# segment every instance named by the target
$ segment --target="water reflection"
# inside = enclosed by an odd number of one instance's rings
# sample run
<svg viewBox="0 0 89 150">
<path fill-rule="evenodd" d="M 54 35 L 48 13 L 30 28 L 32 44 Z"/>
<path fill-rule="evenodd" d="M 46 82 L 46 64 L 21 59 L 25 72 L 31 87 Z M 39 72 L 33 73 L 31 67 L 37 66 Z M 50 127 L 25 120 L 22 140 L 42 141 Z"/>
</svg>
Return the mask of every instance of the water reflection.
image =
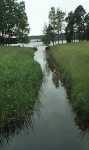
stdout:
<svg viewBox="0 0 89 150">
<path fill-rule="evenodd" d="M 54 84 L 56 88 L 59 88 L 59 84 L 60 86 L 59 81 L 59 76 L 55 68 L 52 73 L 52 79 Z"/>
<path fill-rule="evenodd" d="M 23 112 L 15 112 L 17 113 L 10 112 L 10 113 L 9 115 L 7 111 L 7 116 L 4 116 L 5 113 L 4 112 L 0 113 L 0 144 L 3 145 L 4 143 L 8 143 L 12 136 L 13 138 L 14 136 L 19 134 L 20 133 L 22 129 L 27 128 L 33 128 L 32 118 L 34 107 L 35 102 L 32 106 L 32 103 L 31 106 L 28 111 L 23 110 Z"/>
<path fill-rule="evenodd" d="M 12 114 L 11 117 L 12 115 L 10 122 L 2 123 L 3 128 L 1 127 L 0 133 L 1 141 L 2 144 L 5 138 L 8 143 L 8 139 L 10 142 L 13 136 L 14 142 L 12 141 L 8 147 L 4 146 L 3 150 L 30 150 L 28 149 L 35 150 L 65 150 L 88 150 L 89 148 L 89 141 L 87 136 L 86 135 L 82 136 L 82 133 L 80 129 L 76 126 L 74 121 L 75 115 L 72 111 L 71 106 L 67 98 L 66 92 L 60 81 L 60 74 L 58 74 L 55 64 L 50 70 L 50 68 L 46 60 L 47 57 L 45 51 L 45 47 L 43 46 L 38 47 L 39 49 L 35 53 L 34 59 L 41 65 L 43 73 L 43 81 L 41 89 L 39 93 L 39 102 L 38 100 L 33 104 L 31 108 L 29 107 L 28 111 L 24 110 L 24 111 L 20 113 L 14 114 L 14 119 Z M 21 136 L 17 136 L 21 133 L 21 131 L 23 131 L 23 135 L 22 133 Z"/>
<path fill-rule="evenodd" d="M 82 132 L 86 134 L 87 132 L 89 135 L 89 121 L 82 121 L 78 115 L 76 113 L 75 119 L 74 119 L 76 124 Z"/>
</svg>

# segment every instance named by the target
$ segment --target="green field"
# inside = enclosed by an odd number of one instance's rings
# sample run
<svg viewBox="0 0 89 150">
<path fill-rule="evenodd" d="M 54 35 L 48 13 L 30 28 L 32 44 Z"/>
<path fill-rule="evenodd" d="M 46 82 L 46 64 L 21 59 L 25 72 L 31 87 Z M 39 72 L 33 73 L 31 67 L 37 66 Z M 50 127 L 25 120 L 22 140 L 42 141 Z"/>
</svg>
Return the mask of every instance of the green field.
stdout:
<svg viewBox="0 0 89 150">
<path fill-rule="evenodd" d="M 37 95 L 41 84 L 42 78 L 42 73 L 39 65 L 35 62 L 33 58 L 34 54 L 34 50 L 32 48 L 28 48 L 10 47 L 4 47 L 0 48 L 0 125 L 1 127 L 1 122 L 8 121 L 12 120 L 10 119 L 15 119 L 19 117 L 21 117 L 23 118 L 25 114 L 33 108 L 34 104 L 37 99 Z"/>
<path fill-rule="evenodd" d="M 82 43 L 71 44 L 67 44 L 59 46 L 51 47 L 49 53 L 56 63 L 62 75 L 62 78 L 65 84 L 68 89 L 70 97 L 70 101 L 72 104 L 74 109 L 77 113 L 79 116 L 81 120 L 88 120 L 89 122 L 89 42 L 80 42 Z"/>
</svg>

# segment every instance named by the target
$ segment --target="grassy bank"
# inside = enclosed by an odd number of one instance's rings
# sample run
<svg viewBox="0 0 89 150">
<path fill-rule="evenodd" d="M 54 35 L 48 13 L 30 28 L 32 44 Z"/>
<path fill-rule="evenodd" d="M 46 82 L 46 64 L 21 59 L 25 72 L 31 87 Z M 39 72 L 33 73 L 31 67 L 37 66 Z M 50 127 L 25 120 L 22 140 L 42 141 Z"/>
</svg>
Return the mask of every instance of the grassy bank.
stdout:
<svg viewBox="0 0 89 150">
<path fill-rule="evenodd" d="M 24 118 L 26 113 L 31 110 L 33 109 L 34 104 L 37 99 L 37 95 L 41 84 L 42 78 L 42 73 L 39 65 L 35 62 L 34 61 L 33 57 L 34 55 L 34 51 L 32 48 L 28 48 L 10 47 L 4 47 L 0 48 L 0 126 L 2 125 L 1 122 L 7 121 L 10 122 L 10 120 L 14 120 L 19 117 L 20 118 Z"/>
<path fill-rule="evenodd" d="M 79 116 L 81 120 L 88 120 L 89 122 L 89 43 L 87 42 L 82 42 L 84 43 L 71 44 L 67 44 L 59 46 L 51 47 L 49 51 L 49 53 L 54 60 L 58 66 L 59 69 L 62 74 L 62 78 L 67 88 L 70 93 L 69 96 L 70 94 L 71 99 L 70 99 L 74 109 L 77 113 Z"/>
</svg>

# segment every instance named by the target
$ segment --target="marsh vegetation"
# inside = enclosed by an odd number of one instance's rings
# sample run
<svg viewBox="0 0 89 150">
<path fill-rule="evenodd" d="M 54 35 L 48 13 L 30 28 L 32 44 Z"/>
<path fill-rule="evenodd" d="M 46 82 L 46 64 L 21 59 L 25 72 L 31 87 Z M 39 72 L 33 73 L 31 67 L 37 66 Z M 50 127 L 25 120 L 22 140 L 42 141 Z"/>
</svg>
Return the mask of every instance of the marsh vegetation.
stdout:
<svg viewBox="0 0 89 150">
<path fill-rule="evenodd" d="M 0 48 L 0 135 L 4 134 L 8 134 L 6 133 L 9 132 L 14 131 L 16 127 L 18 127 L 22 126 L 22 121 L 23 123 L 25 122 L 27 117 L 25 116 L 29 116 L 28 121 L 31 116 L 32 110 L 35 103 L 37 99 L 38 92 L 41 84 L 42 78 L 42 73 L 39 64 L 37 64 L 34 60 L 34 51 L 32 48 L 28 48 L 10 47 L 2 47 L 4 48 Z"/>
</svg>

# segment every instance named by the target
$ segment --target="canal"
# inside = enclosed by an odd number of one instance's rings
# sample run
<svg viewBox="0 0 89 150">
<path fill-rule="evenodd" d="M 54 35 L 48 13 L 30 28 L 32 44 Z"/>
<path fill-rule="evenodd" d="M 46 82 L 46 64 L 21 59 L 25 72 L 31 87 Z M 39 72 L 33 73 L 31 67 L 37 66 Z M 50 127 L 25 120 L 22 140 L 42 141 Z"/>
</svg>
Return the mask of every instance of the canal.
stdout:
<svg viewBox="0 0 89 150">
<path fill-rule="evenodd" d="M 3 142 L 5 143 L 0 145 L 0 150 L 89 150 L 89 134 L 82 131 L 76 123 L 75 120 L 75 115 L 74 113 L 67 97 L 66 91 L 62 84 L 60 80 L 56 77 L 55 72 L 52 72 L 48 64 L 46 59 L 46 55 L 45 46 L 39 45 L 37 45 L 38 50 L 35 53 L 34 60 L 38 62 L 41 66 L 43 74 L 43 80 L 42 85 L 40 89 L 38 98 L 33 110 L 31 117 L 29 115 L 30 121 L 31 122 L 27 124 L 25 123 L 22 128 L 18 129 L 20 130 L 16 132 L 14 132 L 14 134 L 9 135 L 8 139 Z"/>
</svg>

